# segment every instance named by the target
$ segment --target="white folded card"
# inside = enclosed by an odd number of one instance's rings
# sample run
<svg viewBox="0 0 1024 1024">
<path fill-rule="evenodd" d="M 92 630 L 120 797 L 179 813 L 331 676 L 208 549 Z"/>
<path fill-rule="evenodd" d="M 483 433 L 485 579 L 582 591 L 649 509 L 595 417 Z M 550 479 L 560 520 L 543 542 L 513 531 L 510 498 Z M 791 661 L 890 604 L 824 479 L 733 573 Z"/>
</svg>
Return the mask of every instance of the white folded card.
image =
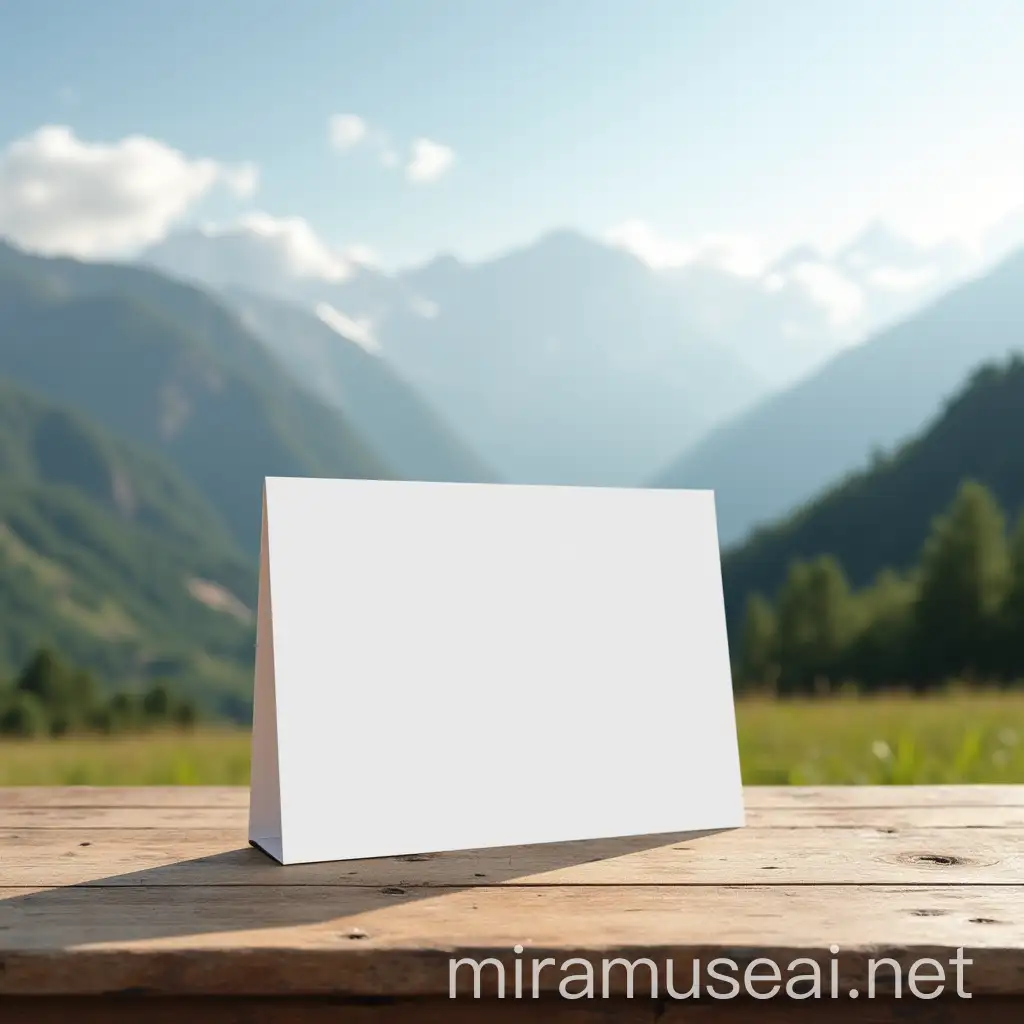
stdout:
<svg viewBox="0 0 1024 1024">
<path fill-rule="evenodd" d="M 285 478 L 267 478 L 264 492 L 252 746 L 250 841 L 284 864 L 564 841 L 727 829 L 744 825 L 744 815 L 714 502 L 712 492 Z"/>
</svg>

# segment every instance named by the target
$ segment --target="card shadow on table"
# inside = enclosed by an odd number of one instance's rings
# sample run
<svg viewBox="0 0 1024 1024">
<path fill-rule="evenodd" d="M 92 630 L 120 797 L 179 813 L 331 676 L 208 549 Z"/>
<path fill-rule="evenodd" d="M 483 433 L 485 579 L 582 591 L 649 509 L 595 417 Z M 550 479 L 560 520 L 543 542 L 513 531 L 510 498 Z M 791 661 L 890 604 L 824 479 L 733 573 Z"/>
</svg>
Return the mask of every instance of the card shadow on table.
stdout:
<svg viewBox="0 0 1024 1024">
<path fill-rule="evenodd" d="M 544 886 L 615 884 L 606 872 L 598 883 L 559 874 L 568 869 L 689 842 L 733 829 L 718 829 L 403 856 L 282 866 L 261 851 L 248 845 L 213 855 L 156 865 L 140 863 L 139 869 L 0 899 L 0 953 L 60 950 L 100 943 L 121 943 L 276 929 L 331 922 L 339 938 L 366 938 L 359 924 L 368 914 L 381 921 L 379 911 L 428 900 L 444 901 L 472 889 L 481 895 L 505 885 Z M 76 851 L 70 849 L 60 857 L 72 858 Z M 92 832 L 92 846 L 103 846 Z"/>
</svg>

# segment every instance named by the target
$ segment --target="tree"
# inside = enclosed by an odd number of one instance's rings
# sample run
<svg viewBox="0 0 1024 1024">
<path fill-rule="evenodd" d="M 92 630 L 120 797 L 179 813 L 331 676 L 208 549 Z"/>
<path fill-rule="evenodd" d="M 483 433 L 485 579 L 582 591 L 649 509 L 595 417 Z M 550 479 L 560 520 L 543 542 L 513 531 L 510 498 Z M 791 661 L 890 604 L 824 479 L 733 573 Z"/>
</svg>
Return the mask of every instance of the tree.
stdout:
<svg viewBox="0 0 1024 1024">
<path fill-rule="evenodd" d="M 1002 666 L 1005 674 L 1010 677 L 1024 673 L 1024 512 L 1018 518 L 1010 543 L 1010 575 L 1001 615 L 1002 642 L 1001 646 Z"/>
<path fill-rule="evenodd" d="M 197 723 L 199 716 L 198 712 L 194 704 L 186 698 L 177 703 L 173 710 L 172 717 L 175 724 L 178 728 L 187 731 L 193 729 Z"/>
<path fill-rule="evenodd" d="M 909 670 L 908 647 L 911 635 L 911 620 L 917 591 L 915 581 L 889 570 L 885 570 L 879 574 L 874 583 L 857 594 L 859 629 L 848 653 L 844 658 L 844 665 L 852 678 L 869 687 L 891 685 L 907 680 Z"/>
<path fill-rule="evenodd" d="M 48 718 L 50 734 L 58 736 L 88 723 L 96 701 L 96 682 L 88 672 L 70 667 L 53 651 L 45 647 L 38 650 L 23 668 L 14 684 L 15 692 L 32 696 L 44 710 Z"/>
<path fill-rule="evenodd" d="M 50 707 L 68 705 L 73 699 L 73 688 L 70 669 L 51 649 L 43 647 L 32 656 L 15 681 L 15 690 L 20 693 L 31 694 L 45 706 Z"/>
<path fill-rule="evenodd" d="M 849 586 L 840 564 L 830 556 L 822 556 L 809 563 L 797 562 L 793 564 L 778 599 L 778 653 L 780 667 L 780 692 L 804 691 L 820 679 L 835 681 L 844 654 L 855 631 L 855 615 Z"/>
<path fill-rule="evenodd" d="M 770 602 L 759 594 L 753 594 L 748 598 L 738 661 L 737 680 L 741 685 L 774 687 L 778 677 L 777 641 L 776 617 Z"/>
<path fill-rule="evenodd" d="M 42 735 L 48 731 L 49 723 L 45 707 L 32 693 L 14 691 L 0 705 L 0 734 L 22 738 L 29 738 Z"/>
<path fill-rule="evenodd" d="M 27 737 L 48 733 L 53 737 L 84 730 L 103 733 L 142 729 L 152 725 L 172 724 L 183 729 L 192 728 L 201 718 L 200 710 L 193 702 L 175 693 L 167 683 L 157 681 L 145 694 L 123 691 L 99 698 L 97 681 L 87 672 L 69 665 L 50 648 L 41 648 L 30 658 L 10 688 L 0 687 L 0 733 Z"/>
<path fill-rule="evenodd" d="M 986 673 L 994 670 L 998 618 L 1011 577 L 1004 517 L 990 490 L 969 480 L 960 487 L 946 514 L 937 519 L 923 548 L 919 571 L 919 588 L 914 613 L 915 675 L 920 683 L 960 674 Z"/>
<path fill-rule="evenodd" d="M 135 695 L 124 692 L 118 692 L 113 694 L 107 702 L 105 709 L 107 718 L 110 724 L 110 730 L 116 732 L 133 730 L 139 727 L 142 716 L 140 703 Z"/>
<path fill-rule="evenodd" d="M 159 721 L 165 721 L 169 716 L 171 700 L 167 687 L 161 683 L 157 683 L 144 694 L 142 701 L 142 707 L 144 715 L 151 720 Z"/>
</svg>

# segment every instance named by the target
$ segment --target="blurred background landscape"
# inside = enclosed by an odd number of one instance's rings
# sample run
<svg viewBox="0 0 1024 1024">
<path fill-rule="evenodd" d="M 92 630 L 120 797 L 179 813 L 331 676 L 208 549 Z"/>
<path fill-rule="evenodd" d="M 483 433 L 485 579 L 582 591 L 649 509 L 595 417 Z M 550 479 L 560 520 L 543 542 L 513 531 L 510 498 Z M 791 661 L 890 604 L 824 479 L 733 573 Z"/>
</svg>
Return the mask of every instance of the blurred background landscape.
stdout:
<svg viewBox="0 0 1024 1024">
<path fill-rule="evenodd" d="M 389 0 L 375 5 L 319 0 L 179 0 L 173 5 L 0 0 L 0 84 L 15 100 L 0 110 L 0 783 L 237 783 L 247 781 L 261 485 L 267 474 L 715 489 L 744 773 L 750 784 L 1024 781 L 1024 69 L 1024 7 L 1015 0 L 683 3 L 556 0 Z"/>
</svg>

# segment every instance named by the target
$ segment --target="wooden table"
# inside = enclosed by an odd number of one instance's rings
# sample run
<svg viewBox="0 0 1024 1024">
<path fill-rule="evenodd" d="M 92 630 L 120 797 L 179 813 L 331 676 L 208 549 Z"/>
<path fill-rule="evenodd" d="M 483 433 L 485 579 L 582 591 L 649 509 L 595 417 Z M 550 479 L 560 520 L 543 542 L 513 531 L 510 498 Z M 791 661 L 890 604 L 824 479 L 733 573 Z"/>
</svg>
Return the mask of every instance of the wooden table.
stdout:
<svg viewBox="0 0 1024 1024">
<path fill-rule="evenodd" d="M 782 1021 L 1019 1020 L 1024 1004 L 1024 786 L 1007 787 L 748 789 L 748 828 L 698 839 L 659 837 L 453 853 L 281 868 L 246 843 L 247 790 L 221 788 L 0 790 L 0 1020 L 59 1024 L 350 1021 L 356 1024 L 474 1024 L 478 1021 L 643 1022 Z M 785 986 L 797 956 L 822 964 L 822 999 L 751 998 L 742 974 L 758 956 L 777 962 Z M 972 963 L 961 967 L 965 998 L 957 997 L 954 965 L 944 966 L 946 992 L 935 1000 L 916 999 L 906 986 L 913 962 L 927 956 L 947 965 L 960 946 Z M 473 970 L 460 967 L 457 998 L 449 998 L 451 958 L 496 957 L 507 969 L 506 999 L 495 999 L 497 967 L 482 968 L 482 1000 L 473 999 Z M 595 998 L 560 999 L 558 983 L 583 967 L 558 968 L 570 956 L 595 964 Z M 619 964 L 608 968 L 608 999 L 602 997 L 602 960 L 650 958 L 659 970 L 658 999 L 650 999 L 650 970 L 637 966 L 633 999 L 626 996 L 627 971 Z M 732 959 L 741 996 L 715 1000 L 706 988 L 731 989 L 706 974 L 714 958 Z M 695 958 L 700 961 L 700 996 L 681 1002 L 668 996 L 663 973 L 671 959 L 676 990 L 689 988 Z M 871 958 L 894 959 L 902 975 L 903 996 L 895 1000 L 893 968 L 875 968 L 875 999 L 867 998 Z M 772 989 L 771 966 L 755 965 L 754 993 Z M 541 968 L 537 999 L 532 997 L 531 963 L 549 956 L 557 966 Z M 918 992 L 931 993 L 937 985 L 932 968 L 918 968 Z M 515 961 L 523 962 L 523 998 L 514 998 Z M 831 962 L 838 984 L 831 998 Z"/>
</svg>

